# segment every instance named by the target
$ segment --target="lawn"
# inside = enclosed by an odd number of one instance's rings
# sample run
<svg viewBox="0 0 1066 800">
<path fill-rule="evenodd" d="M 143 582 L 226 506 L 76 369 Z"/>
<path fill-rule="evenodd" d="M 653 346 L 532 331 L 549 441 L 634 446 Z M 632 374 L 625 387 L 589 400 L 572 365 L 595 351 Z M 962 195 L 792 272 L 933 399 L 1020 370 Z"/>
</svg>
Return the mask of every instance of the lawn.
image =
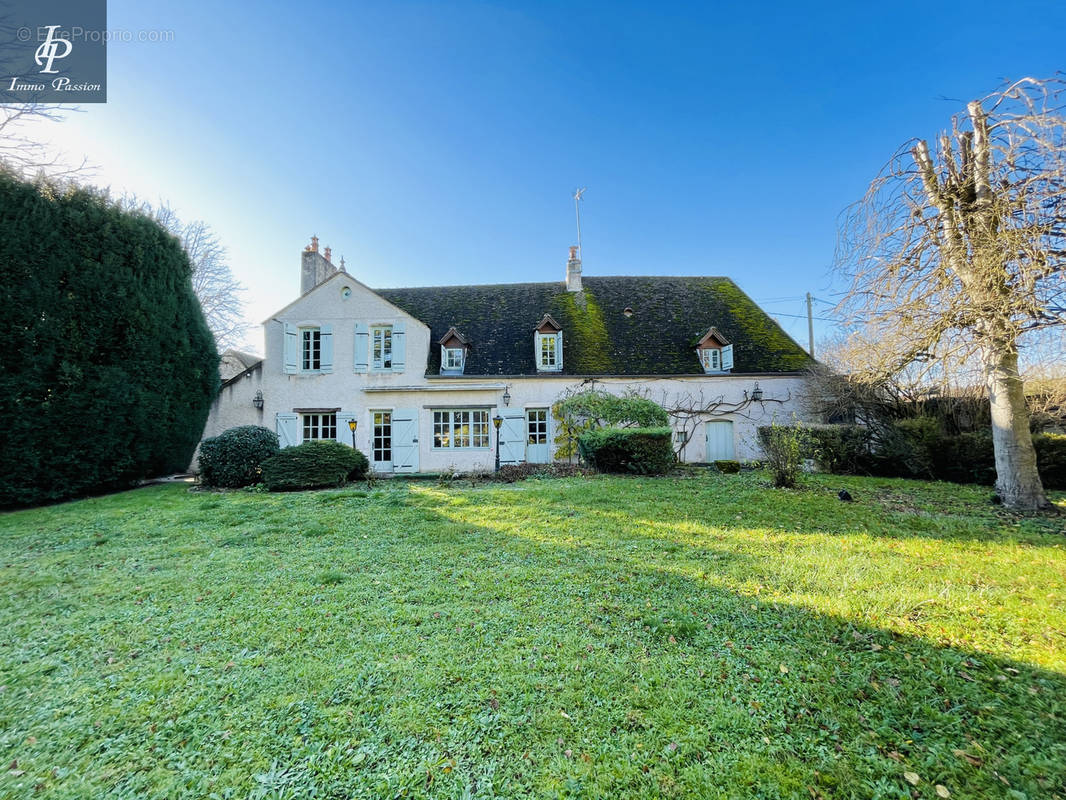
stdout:
<svg viewBox="0 0 1066 800">
<path fill-rule="evenodd" d="M 175 484 L 0 516 L 0 797 L 259 798 L 442 797 L 1066 798 L 1066 526 L 1060 518 L 1016 518 L 989 503 L 989 489 L 882 479 L 811 477 L 800 491 L 771 490 L 760 473 L 663 479 L 581 478 L 480 486 L 390 482 L 372 488 L 280 495 L 194 492 Z M 836 499 L 842 485 L 857 499 L 850 505 Z"/>
</svg>

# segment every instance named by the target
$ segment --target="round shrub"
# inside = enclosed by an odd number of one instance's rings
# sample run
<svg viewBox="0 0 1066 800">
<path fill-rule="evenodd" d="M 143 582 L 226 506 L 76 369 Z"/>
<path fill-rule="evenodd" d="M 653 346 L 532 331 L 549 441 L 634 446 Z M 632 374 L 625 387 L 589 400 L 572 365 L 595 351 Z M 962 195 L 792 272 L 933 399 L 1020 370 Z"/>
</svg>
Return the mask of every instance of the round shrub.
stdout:
<svg viewBox="0 0 1066 800">
<path fill-rule="evenodd" d="M 591 431 L 581 435 L 578 440 L 578 448 L 582 458 L 591 466 L 601 472 L 631 473 L 649 475 L 666 473 L 676 465 L 672 445 L 670 427 L 651 428 L 604 428 Z"/>
<path fill-rule="evenodd" d="M 364 453 L 333 440 L 315 440 L 293 447 L 284 448 L 262 464 L 262 480 L 270 491 L 280 491 L 339 486 L 348 480 L 364 477 L 370 465 Z"/>
<path fill-rule="evenodd" d="M 262 463 L 279 452 L 279 441 L 275 432 L 260 426 L 242 426 L 227 430 L 218 436 L 206 439 L 201 443 L 199 457 L 202 483 L 209 486 L 229 488 L 243 487 L 260 482 Z"/>
</svg>

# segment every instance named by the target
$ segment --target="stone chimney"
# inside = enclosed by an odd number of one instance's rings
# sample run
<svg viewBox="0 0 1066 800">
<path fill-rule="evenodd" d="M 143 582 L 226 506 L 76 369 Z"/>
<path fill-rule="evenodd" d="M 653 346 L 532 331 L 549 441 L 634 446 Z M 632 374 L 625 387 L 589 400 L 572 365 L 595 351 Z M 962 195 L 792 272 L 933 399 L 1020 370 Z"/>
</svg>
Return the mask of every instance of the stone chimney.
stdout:
<svg viewBox="0 0 1066 800">
<path fill-rule="evenodd" d="M 324 257 L 326 261 L 332 264 L 331 255 L 331 247 L 327 246 L 324 251 Z"/>
<path fill-rule="evenodd" d="M 569 249 L 569 259 L 567 263 L 566 280 L 567 290 L 571 292 L 578 292 L 582 291 L 582 266 L 580 258 L 577 255 L 578 248 L 572 245 Z"/>
<path fill-rule="evenodd" d="M 325 256 L 318 251 L 318 236 L 312 236 L 310 245 L 305 248 L 301 255 L 301 294 L 305 294 L 338 271 L 329 261 L 330 251 L 327 247 Z"/>
</svg>

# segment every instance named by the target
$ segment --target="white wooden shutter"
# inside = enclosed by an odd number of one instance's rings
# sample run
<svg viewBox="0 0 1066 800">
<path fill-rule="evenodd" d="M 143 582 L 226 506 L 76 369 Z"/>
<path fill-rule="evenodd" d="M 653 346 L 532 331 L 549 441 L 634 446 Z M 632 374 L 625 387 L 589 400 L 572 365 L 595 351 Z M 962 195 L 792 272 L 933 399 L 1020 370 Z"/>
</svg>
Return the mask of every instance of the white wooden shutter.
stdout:
<svg viewBox="0 0 1066 800">
<path fill-rule="evenodd" d="M 726 371 L 733 369 L 733 345 L 730 344 L 723 347 L 721 351 L 721 370 Z"/>
<path fill-rule="evenodd" d="M 561 331 L 555 334 L 556 342 L 556 365 L 555 369 L 559 371 L 563 370 L 563 335 Z"/>
<path fill-rule="evenodd" d="M 294 374 L 298 371 L 300 351 L 299 332 L 295 326 L 285 323 L 283 327 L 283 371 L 287 374 Z"/>
<path fill-rule="evenodd" d="M 336 440 L 341 443 L 350 446 L 353 444 L 351 431 L 349 425 L 350 420 L 357 419 L 357 414 L 345 412 L 338 412 L 336 415 Z"/>
<path fill-rule="evenodd" d="M 526 417 L 524 411 L 518 410 L 498 409 L 503 421 L 499 430 L 500 444 L 500 464 L 516 464 L 524 461 L 526 452 Z"/>
<path fill-rule="evenodd" d="M 298 415 L 294 413 L 276 413 L 276 430 L 279 440 L 280 447 L 288 447 L 298 445 Z"/>
<path fill-rule="evenodd" d="M 393 324 L 392 331 L 392 371 L 400 373 L 404 372 L 405 368 L 405 355 L 406 347 L 405 322 L 401 320 Z"/>
<path fill-rule="evenodd" d="M 333 368 L 333 334 L 331 325 L 322 325 L 320 328 L 320 371 L 324 373 L 332 372 Z"/>
<path fill-rule="evenodd" d="M 369 328 L 367 324 L 362 322 L 357 322 L 355 326 L 354 357 L 354 371 L 358 373 L 366 373 L 368 370 L 369 358 Z"/>
<path fill-rule="evenodd" d="M 419 443 L 418 430 L 419 414 L 417 409 L 395 409 L 392 413 L 391 421 L 392 427 L 392 461 L 394 471 L 400 473 L 416 473 L 419 468 Z"/>
</svg>

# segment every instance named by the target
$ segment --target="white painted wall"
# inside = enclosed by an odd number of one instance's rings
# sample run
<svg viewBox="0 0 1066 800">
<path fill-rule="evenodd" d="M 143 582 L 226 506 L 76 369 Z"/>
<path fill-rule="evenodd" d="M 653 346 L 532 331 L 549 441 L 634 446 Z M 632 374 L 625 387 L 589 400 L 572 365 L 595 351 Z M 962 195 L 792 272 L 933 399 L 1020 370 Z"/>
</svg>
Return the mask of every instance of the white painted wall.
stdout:
<svg viewBox="0 0 1066 800">
<path fill-rule="evenodd" d="M 262 378 L 265 365 L 262 361 L 259 365 L 232 383 L 222 387 L 212 404 L 201 440 L 215 436 L 230 428 L 247 425 L 260 425 L 273 429 L 273 414 L 267 417 L 264 409 L 256 409 L 252 403 L 257 391 L 262 389 Z M 198 460 L 199 446 L 197 446 L 190 463 L 189 472 L 199 474 Z"/>
<path fill-rule="evenodd" d="M 495 432 L 490 429 L 490 447 L 476 450 L 433 449 L 433 407 L 489 407 L 491 417 L 499 410 L 510 411 L 549 407 L 565 393 L 581 387 L 584 379 L 566 376 L 499 377 L 495 376 L 427 377 L 425 373 L 430 343 L 430 328 L 377 295 L 345 272 L 336 274 L 265 322 L 266 356 L 259 379 L 236 388 L 228 387 L 216 402 L 205 437 L 238 424 L 262 424 L 273 429 L 276 413 L 291 413 L 298 408 L 338 408 L 340 414 L 353 414 L 358 421 L 356 446 L 371 457 L 372 410 L 414 409 L 418 412 L 419 471 L 492 469 L 495 457 Z M 705 404 L 719 399 L 726 404 L 740 404 L 757 380 L 763 392 L 763 402 L 750 404 L 738 412 L 711 418 L 733 420 L 737 458 L 744 460 L 760 457 L 756 428 L 776 418 L 781 422 L 803 417 L 804 378 L 762 374 L 596 379 L 595 387 L 618 394 L 636 391 L 669 408 L 685 397 Z M 394 325 L 401 320 L 406 324 L 406 365 L 404 373 L 355 373 L 355 323 Z M 285 324 L 301 326 L 333 326 L 333 370 L 326 374 L 285 374 L 282 367 Z M 705 461 L 705 434 L 702 422 L 695 428 L 682 456 L 686 462 Z M 255 414 L 250 399 L 261 387 L 265 404 L 261 414 Z M 512 399 L 506 410 L 501 400 L 506 388 Z M 554 439 L 554 419 L 549 434 Z M 350 441 L 343 431 L 340 440 Z"/>
</svg>

